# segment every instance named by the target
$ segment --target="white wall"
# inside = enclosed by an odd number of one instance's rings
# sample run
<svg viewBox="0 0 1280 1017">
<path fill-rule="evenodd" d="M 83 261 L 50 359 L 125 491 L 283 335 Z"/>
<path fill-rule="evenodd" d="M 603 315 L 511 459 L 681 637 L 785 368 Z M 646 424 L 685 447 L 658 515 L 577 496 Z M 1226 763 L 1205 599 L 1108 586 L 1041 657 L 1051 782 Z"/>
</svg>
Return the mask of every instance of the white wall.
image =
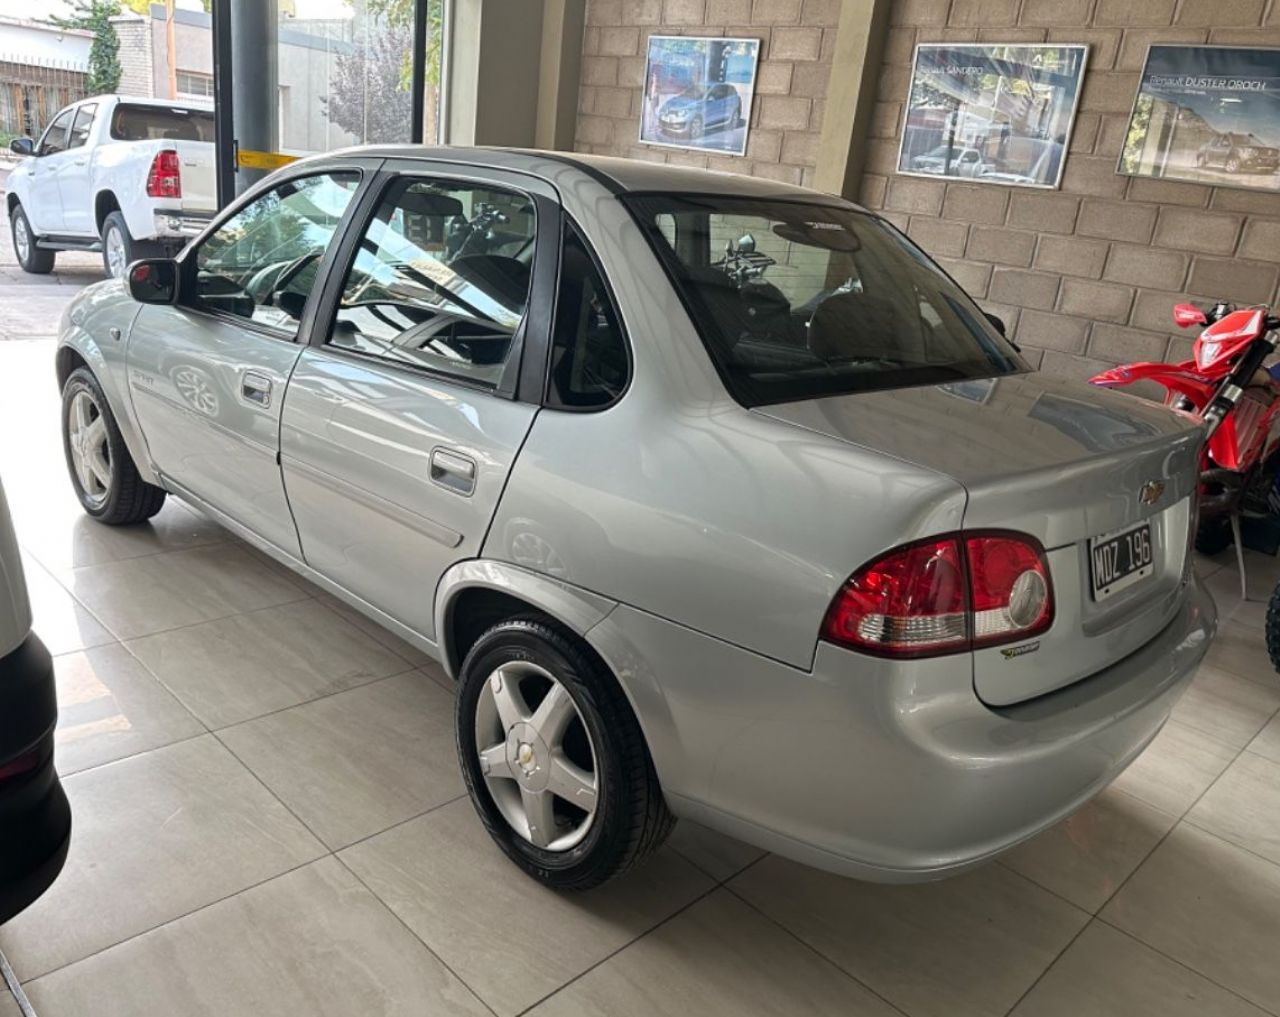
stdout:
<svg viewBox="0 0 1280 1017">
<path fill-rule="evenodd" d="M 46 64 L 51 63 L 74 70 L 87 71 L 89 54 L 92 38 L 87 34 L 73 33 L 42 25 L 0 17 L 0 57 L 17 63 Z"/>
</svg>

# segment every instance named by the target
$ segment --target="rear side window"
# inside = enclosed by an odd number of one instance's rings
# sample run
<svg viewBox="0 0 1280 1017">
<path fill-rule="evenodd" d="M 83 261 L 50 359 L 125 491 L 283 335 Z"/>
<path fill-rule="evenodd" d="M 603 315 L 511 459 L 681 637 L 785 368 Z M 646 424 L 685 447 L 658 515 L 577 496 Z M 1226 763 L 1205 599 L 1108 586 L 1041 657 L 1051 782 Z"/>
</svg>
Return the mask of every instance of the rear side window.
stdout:
<svg viewBox="0 0 1280 1017">
<path fill-rule="evenodd" d="M 214 142 L 215 122 L 212 111 L 173 107 L 141 105 L 123 103 L 117 106 L 112 116 L 110 134 L 113 139 L 123 141 L 164 140 Z"/>
<path fill-rule="evenodd" d="M 628 349 L 617 311 L 601 273 L 578 229 L 566 221 L 552 349 L 548 403 L 556 407 L 570 409 L 598 409 L 614 403 L 626 388 L 629 371 Z"/>
<path fill-rule="evenodd" d="M 743 405 L 754 406 L 832 395 L 993 377 L 1028 370 L 1009 342 L 997 333 L 974 302 L 922 252 L 882 220 L 852 208 L 800 201 L 743 198 L 731 195 L 645 196 L 626 199 L 667 269 L 730 393 Z"/>
<path fill-rule="evenodd" d="M 84 104 L 78 108 L 70 130 L 68 148 L 73 149 L 83 146 L 86 142 L 96 113 L 97 104 Z"/>
</svg>

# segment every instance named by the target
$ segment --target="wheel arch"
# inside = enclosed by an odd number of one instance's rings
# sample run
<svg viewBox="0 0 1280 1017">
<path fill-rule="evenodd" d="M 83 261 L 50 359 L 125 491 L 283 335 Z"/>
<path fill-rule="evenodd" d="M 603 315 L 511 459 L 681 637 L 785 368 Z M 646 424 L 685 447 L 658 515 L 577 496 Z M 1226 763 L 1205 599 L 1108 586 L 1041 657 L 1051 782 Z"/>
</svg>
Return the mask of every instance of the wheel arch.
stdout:
<svg viewBox="0 0 1280 1017">
<path fill-rule="evenodd" d="M 122 211 L 119 201 L 114 192 L 109 189 L 102 189 L 96 195 L 94 201 L 94 210 L 96 233 L 101 236 L 106 217 L 113 211 Z"/>
</svg>

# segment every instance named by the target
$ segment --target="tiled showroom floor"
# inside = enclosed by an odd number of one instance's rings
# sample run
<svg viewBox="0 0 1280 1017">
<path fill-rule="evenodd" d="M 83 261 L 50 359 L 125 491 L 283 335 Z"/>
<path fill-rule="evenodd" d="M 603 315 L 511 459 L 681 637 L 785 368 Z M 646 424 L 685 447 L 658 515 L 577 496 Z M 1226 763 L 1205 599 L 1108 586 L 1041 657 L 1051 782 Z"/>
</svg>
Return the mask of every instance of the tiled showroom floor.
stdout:
<svg viewBox="0 0 1280 1017">
<path fill-rule="evenodd" d="M 465 798 L 453 754 L 450 684 L 428 660 L 172 500 L 150 526 L 110 530 L 81 516 L 63 472 L 52 357 L 57 308 L 74 288 L 95 278 L 92 257 L 65 260 L 84 267 L 44 281 L 23 277 L 0 255 L 0 463 L 24 552 L 37 630 L 56 657 L 61 705 L 60 766 L 76 817 L 67 870 L 46 897 L 0 932 L 2 948 L 40 1017 L 197 1017 L 201 1015 L 682 1015 L 907 1015 L 1280 1015 L 1280 683 L 1262 650 L 1260 601 L 1239 602 L 1232 569 L 1202 562 L 1226 620 L 1209 662 L 1149 752 L 1094 804 L 1000 862 L 940 884 L 893 888 L 846 881 L 769 856 L 684 824 L 657 858 L 630 877 L 588 895 L 562 897 L 536 887 L 491 847 Z M 1252 594 L 1262 599 L 1280 576 L 1280 562 L 1251 555 Z M 0 985 L 0 1017 L 20 1013 Z"/>
</svg>

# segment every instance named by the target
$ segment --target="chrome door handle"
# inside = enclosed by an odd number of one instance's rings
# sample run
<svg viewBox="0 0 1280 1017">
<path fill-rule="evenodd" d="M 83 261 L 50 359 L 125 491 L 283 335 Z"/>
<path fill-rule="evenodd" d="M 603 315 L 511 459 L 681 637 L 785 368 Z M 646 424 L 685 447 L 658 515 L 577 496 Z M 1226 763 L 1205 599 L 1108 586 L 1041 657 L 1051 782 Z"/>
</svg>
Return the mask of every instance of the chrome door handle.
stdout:
<svg viewBox="0 0 1280 1017">
<path fill-rule="evenodd" d="M 262 375 L 252 372 L 245 372 L 242 377 L 242 385 L 241 394 L 247 400 L 261 407 L 268 407 L 270 403 L 272 385 L 270 379 Z"/>
<path fill-rule="evenodd" d="M 430 464 L 430 478 L 433 483 L 459 494 L 468 495 L 474 492 L 477 472 L 476 462 L 466 455 L 443 448 L 437 448 L 431 453 Z"/>
</svg>

